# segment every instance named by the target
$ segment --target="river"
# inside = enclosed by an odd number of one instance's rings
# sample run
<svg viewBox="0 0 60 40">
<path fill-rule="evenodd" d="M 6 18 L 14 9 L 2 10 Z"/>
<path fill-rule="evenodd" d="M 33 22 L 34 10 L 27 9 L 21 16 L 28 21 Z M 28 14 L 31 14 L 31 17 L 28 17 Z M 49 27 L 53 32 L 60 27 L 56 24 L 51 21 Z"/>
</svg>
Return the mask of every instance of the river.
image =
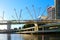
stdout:
<svg viewBox="0 0 60 40">
<path fill-rule="evenodd" d="M 41 34 L 43 35 L 36 35 L 24 34 L 0 34 L 0 40 L 60 40 L 60 35 L 57 34 L 53 35 L 55 34 L 48 35 L 50 34 L 46 35 Z"/>
</svg>

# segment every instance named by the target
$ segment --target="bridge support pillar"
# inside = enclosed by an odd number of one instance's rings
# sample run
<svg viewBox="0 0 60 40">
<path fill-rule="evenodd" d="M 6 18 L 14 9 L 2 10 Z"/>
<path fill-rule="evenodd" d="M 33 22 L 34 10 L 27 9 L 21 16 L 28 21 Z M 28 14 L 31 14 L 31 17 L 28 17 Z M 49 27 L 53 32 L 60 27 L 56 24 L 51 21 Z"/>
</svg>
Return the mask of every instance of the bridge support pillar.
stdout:
<svg viewBox="0 0 60 40">
<path fill-rule="evenodd" d="M 8 23 L 7 26 L 7 30 L 10 31 L 11 27 L 10 21 L 6 22 Z"/>
<path fill-rule="evenodd" d="M 8 24 L 7 26 L 7 30 L 10 30 L 11 28 L 11 24 Z"/>
<path fill-rule="evenodd" d="M 37 23 L 33 24 L 35 25 L 34 31 L 38 31 L 38 24 Z"/>
</svg>

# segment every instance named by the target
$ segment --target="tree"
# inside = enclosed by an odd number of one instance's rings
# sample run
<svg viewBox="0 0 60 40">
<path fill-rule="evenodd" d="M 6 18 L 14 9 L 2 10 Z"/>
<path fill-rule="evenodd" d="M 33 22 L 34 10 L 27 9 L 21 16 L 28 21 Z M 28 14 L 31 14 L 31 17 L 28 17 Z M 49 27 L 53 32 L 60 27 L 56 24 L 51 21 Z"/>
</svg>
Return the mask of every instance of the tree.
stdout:
<svg viewBox="0 0 60 40">
<path fill-rule="evenodd" d="M 17 30 L 17 28 L 14 28 L 14 30 Z"/>
<path fill-rule="evenodd" d="M 21 27 L 18 28 L 21 29 Z"/>
<path fill-rule="evenodd" d="M 35 25 L 33 24 L 27 24 L 23 26 L 23 28 L 27 28 L 32 27 Z"/>
</svg>

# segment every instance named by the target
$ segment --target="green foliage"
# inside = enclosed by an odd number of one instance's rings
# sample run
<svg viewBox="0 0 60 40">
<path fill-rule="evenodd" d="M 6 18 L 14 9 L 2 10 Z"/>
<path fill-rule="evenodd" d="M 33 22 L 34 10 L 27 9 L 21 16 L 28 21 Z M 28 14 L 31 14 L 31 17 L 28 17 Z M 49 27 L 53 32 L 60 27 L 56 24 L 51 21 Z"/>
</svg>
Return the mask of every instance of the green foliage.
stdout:
<svg viewBox="0 0 60 40">
<path fill-rule="evenodd" d="M 14 30 L 17 30 L 17 28 L 14 28 Z"/>
<path fill-rule="evenodd" d="M 27 24 L 23 26 L 23 28 L 27 28 L 32 27 L 35 25 L 33 24 Z"/>
<path fill-rule="evenodd" d="M 18 28 L 21 29 L 21 27 Z"/>
<path fill-rule="evenodd" d="M 35 25 L 33 24 L 26 24 L 22 27 L 25 28 L 33 27 Z M 43 25 L 45 25 L 45 23 L 42 23 L 38 24 L 38 26 Z"/>
</svg>

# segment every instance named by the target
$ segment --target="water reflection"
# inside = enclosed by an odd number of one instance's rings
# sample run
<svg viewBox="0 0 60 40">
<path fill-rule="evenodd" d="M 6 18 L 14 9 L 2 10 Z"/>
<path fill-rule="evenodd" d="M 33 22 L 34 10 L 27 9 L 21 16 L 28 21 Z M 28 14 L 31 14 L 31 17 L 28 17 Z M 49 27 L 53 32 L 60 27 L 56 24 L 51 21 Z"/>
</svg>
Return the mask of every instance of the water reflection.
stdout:
<svg viewBox="0 0 60 40">
<path fill-rule="evenodd" d="M 11 34 L 11 40 L 24 40 L 24 37 L 23 39 L 22 34 Z"/>
<path fill-rule="evenodd" d="M 43 34 L 38 35 L 38 34 L 33 35 L 29 34 L 0 34 L 0 40 L 60 40 L 60 34 L 45 34 L 47 35 Z"/>
<path fill-rule="evenodd" d="M 25 34 L 23 36 L 25 40 L 41 40 L 41 36 L 37 35 L 31 35 L 27 34 L 29 35 Z"/>
<path fill-rule="evenodd" d="M 23 36 L 25 40 L 60 40 L 60 35 L 58 34 L 49 34 L 43 35 L 45 34 L 39 35 L 28 35 L 24 34 Z"/>
<path fill-rule="evenodd" d="M 7 40 L 7 35 L 5 34 L 0 34 L 0 40 Z"/>
<path fill-rule="evenodd" d="M 24 39 L 21 34 L 0 34 L 0 40 L 24 40 Z"/>
<path fill-rule="evenodd" d="M 11 40 L 11 34 L 7 34 L 7 40 Z"/>
</svg>

